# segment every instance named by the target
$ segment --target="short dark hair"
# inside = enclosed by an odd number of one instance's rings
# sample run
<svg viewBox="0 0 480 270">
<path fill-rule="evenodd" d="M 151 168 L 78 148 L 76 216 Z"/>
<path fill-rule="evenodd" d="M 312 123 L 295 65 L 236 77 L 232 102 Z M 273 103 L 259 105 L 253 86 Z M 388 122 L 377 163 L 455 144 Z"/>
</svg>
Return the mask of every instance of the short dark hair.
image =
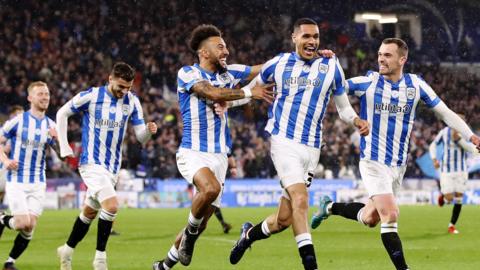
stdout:
<svg viewBox="0 0 480 270">
<path fill-rule="evenodd" d="M 296 20 L 293 26 L 294 31 L 298 30 L 299 29 L 301 25 L 314 25 L 318 26 L 318 25 L 313 19 L 307 18 L 300 18 Z"/>
<path fill-rule="evenodd" d="M 111 74 L 112 76 L 116 78 L 120 78 L 128 82 L 133 81 L 135 77 L 135 70 L 128 64 L 124 62 L 117 62 L 113 67 Z"/>
<path fill-rule="evenodd" d="M 403 56 L 407 56 L 408 54 L 408 47 L 407 43 L 403 40 L 398 38 L 387 38 L 382 41 L 382 44 L 395 44 L 397 45 L 399 54 Z"/>
<path fill-rule="evenodd" d="M 202 42 L 207 39 L 211 37 L 222 37 L 222 34 L 220 30 L 215 26 L 210 24 L 204 24 L 197 26 L 192 32 L 188 43 L 191 50 L 194 52 L 198 51 L 199 48 Z"/>
</svg>

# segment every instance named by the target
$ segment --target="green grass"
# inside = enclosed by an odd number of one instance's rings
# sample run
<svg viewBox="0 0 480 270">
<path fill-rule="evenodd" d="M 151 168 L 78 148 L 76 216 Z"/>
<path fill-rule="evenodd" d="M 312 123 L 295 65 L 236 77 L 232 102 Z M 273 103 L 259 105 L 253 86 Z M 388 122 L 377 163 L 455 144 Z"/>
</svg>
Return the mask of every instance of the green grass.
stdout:
<svg viewBox="0 0 480 270">
<path fill-rule="evenodd" d="M 401 208 L 401 219 L 399 228 L 407 260 L 412 269 L 480 269 L 479 251 L 480 237 L 478 233 L 480 226 L 480 207 L 464 206 L 458 223 L 459 235 L 448 235 L 446 231 L 451 212 L 451 206 L 442 208 L 431 206 L 406 206 Z M 241 262 L 235 266 L 230 265 L 228 259 L 230 249 L 237 238 L 240 226 L 245 221 L 259 222 L 275 209 L 269 208 L 232 208 L 223 210 L 225 218 L 235 226 L 230 235 L 224 235 L 218 222 L 212 217 L 210 226 L 198 241 L 192 263 L 188 269 L 222 270 L 227 269 L 302 269 L 300 260 L 291 229 L 273 236 L 269 239 L 255 243 L 251 251 L 247 251 Z M 108 246 L 109 269 L 114 270 L 150 269 L 153 261 L 164 257 L 169 249 L 176 234 L 185 224 L 189 209 L 157 209 L 153 210 L 133 209 L 121 209 L 115 227 L 122 235 L 111 237 Z M 320 269 L 346 269 L 351 270 L 394 269 L 383 247 L 379 234 L 379 228 L 370 229 L 362 226 L 355 222 L 333 216 L 312 233 Z M 46 211 L 40 220 L 32 242 L 17 264 L 20 270 L 44 270 L 59 269 L 55 249 L 66 240 L 78 211 Z M 74 270 L 90 269 L 95 250 L 96 234 L 96 221 L 86 238 L 80 243 L 75 251 L 73 262 Z M 6 229 L 0 243 L 0 251 L 6 259 L 16 234 Z M 174 269 L 187 269 L 179 264 Z"/>
</svg>

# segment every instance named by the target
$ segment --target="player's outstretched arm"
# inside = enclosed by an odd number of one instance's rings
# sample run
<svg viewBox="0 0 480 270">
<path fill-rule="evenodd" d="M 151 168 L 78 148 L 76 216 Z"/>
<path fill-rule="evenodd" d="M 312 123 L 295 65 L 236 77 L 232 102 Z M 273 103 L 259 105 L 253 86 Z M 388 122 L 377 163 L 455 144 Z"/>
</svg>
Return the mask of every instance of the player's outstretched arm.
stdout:
<svg viewBox="0 0 480 270">
<path fill-rule="evenodd" d="M 369 135 L 369 125 L 367 121 L 360 118 L 356 113 L 352 107 L 345 92 L 341 93 L 343 94 L 338 95 L 334 95 L 334 99 L 336 107 L 340 117 L 343 121 L 347 123 L 355 126 L 359 131 L 360 135 L 365 136 Z"/>
<path fill-rule="evenodd" d="M 73 151 L 70 146 L 68 140 L 67 134 L 68 126 L 68 117 L 74 114 L 70 107 L 70 103 L 68 102 L 62 106 L 56 115 L 57 131 L 59 151 L 59 157 L 62 158 L 69 157 L 67 156 L 73 157 L 74 155 Z"/>
<path fill-rule="evenodd" d="M 433 107 L 433 110 L 439 118 L 447 124 L 451 128 L 458 131 L 462 136 L 464 138 L 468 138 L 470 142 L 474 144 L 477 149 L 480 150 L 480 137 L 474 134 L 473 132 L 461 117 L 448 108 L 443 102 L 439 102 L 436 106 Z"/>
<path fill-rule="evenodd" d="M 158 128 L 155 122 L 149 122 L 145 124 L 135 125 L 134 126 L 134 130 L 137 140 L 142 144 L 146 142 L 150 139 L 152 135 L 157 133 Z"/>
<path fill-rule="evenodd" d="M 209 83 L 205 81 L 201 81 L 192 86 L 192 90 L 199 95 L 213 101 L 218 102 L 237 100 L 250 97 L 260 100 L 264 100 L 270 103 L 273 99 L 273 92 L 266 87 L 256 86 L 251 89 L 234 89 L 214 87 Z"/>
</svg>

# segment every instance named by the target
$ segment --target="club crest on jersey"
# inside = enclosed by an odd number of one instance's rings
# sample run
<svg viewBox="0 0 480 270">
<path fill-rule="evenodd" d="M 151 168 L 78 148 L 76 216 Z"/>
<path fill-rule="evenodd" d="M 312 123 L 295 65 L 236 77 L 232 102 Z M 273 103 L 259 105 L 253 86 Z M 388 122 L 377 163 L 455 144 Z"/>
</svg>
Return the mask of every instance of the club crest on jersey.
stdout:
<svg viewBox="0 0 480 270">
<path fill-rule="evenodd" d="M 406 93 L 407 99 L 414 99 L 416 94 L 416 89 L 411 87 L 410 87 L 406 89 Z"/>
<path fill-rule="evenodd" d="M 126 115 L 128 114 L 130 110 L 130 106 L 126 104 L 124 105 L 122 105 L 122 112 L 125 116 Z"/>
<path fill-rule="evenodd" d="M 302 69 L 302 71 L 306 73 L 310 71 L 310 66 L 308 65 L 304 65 Z"/>
<path fill-rule="evenodd" d="M 322 73 L 327 73 L 329 68 L 327 64 L 320 63 L 322 64 L 319 65 L 319 72 Z"/>
<path fill-rule="evenodd" d="M 219 77 L 222 82 L 226 83 L 230 83 L 231 82 L 230 75 L 229 77 L 228 73 L 222 73 L 224 74 L 220 74 Z"/>
<path fill-rule="evenodd" d="M 112 114 L 114 114 L 116 111 L 117 110 L 116 107 L 110 107 L 109 113 L 110 112 Z"/>
</svg>

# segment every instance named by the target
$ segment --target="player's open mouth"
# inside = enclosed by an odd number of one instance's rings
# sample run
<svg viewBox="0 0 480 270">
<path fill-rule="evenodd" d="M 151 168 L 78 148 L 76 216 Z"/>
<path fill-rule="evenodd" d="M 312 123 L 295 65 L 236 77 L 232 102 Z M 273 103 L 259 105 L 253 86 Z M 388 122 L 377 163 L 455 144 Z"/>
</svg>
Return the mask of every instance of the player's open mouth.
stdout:
<svg viewBox="0 0 480 270">
<path fill-rule="evenodd" d="M 226 61 L 226 57 L 225 58 L 221 58 L 219 59 L 220 65 L 221 63 L 224 67 L 225 66 L 227 65 Z"/>
<path fill-rule="evenodd" d="M 304 53 L 308 56 L 313 56 L 315 54 L 316 50 L 317 49 L 313 46 L 307 46 L 305 47 L 304 48 Z"/>
</svg>

